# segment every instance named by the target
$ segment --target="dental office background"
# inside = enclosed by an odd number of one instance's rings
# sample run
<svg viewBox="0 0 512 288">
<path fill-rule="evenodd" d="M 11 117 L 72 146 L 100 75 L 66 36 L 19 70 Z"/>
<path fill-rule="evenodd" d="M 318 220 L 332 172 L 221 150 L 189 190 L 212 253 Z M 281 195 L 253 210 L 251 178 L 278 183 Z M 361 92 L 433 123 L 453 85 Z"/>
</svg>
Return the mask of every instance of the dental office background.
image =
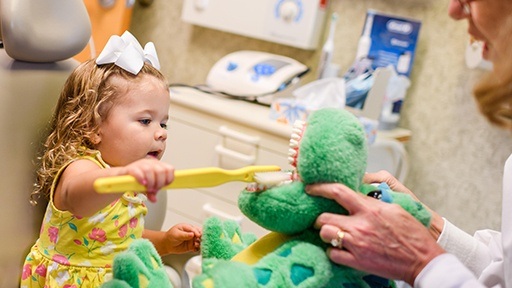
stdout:
<svg viewBox="0 0 512 288">
<path fill-rule="evenodd" d="M 478 112 L 471 93 L 472 88 L 487 71 L 467 68 L 464 57 L 468 41 L 466 21 L 455 22 L 447 16 L 448 0 L 330 0 L 326 14 L 326 20 L 317 50 L 307 50 L 251 38 L 194 25 L 184 22 L 181 17 L 184 0 L 140 0 L 133 3 L 129 24 L 123 21 L 115 20 L 102 29 L 117 25 L 127 26 L 142 44 L 153 40 L 157 48 L 163 72 L 171 83 L 203 84 L 211 67 L 223 56 L 239 50 L 256 50 L 287 56 L 302 62 L 312 69 L 302 80 L 303 84 L 316 80 L 322 45 L 327 37 L 331 13 L 337 13 L 332 63 L 339 65 L 341 74 L 349 69 L 354 60 L 368 9 L 421 21 L 421 27 L 415 53 L 414 62 L 410 76 L 411 83 L 402 106 L 399 126 L 408 129 L 413 133 L 405 145 L 408 155 L 409 169 L 405 183 L 426 204 L 471 234 L 478 229 L 485 228 L 500 229 L 501 183 L 504 162 L 512 150 L 512 139 L 509 134 L 491 126 Z M 3 142 L 14 132 L 8 124 L 1 128 Z M 51 109 L 55 104 L 32 100 L 39 109 Z M 13 168 L 20 166 L 20 159 L 5 158 Z M 27 193 L 27 205 L 19 208 L 27 210 L 29 191 L 5 191 L 4 195 L 11 193 Z M 30 98 L 26 97 L 14 105 L 29 105 Z M 122 33 L 123 27 L 115 27 L 117 35 Z M 98 47 L 107 39 L 100 39 L 95 41 Z M 26 217 L 32 217 L 37 213 L 31 210 Z M 10 137 L 15 145 L 21 139 Z M 23 137 L 24 141 L 37 137 Z M 5 196 L 4 201 L 10 201 L 10 196 Z M 171 133 L 169 141 L 173 141 Z"/>
<path fill-rule="evenodd" d="M 340 65 L 340 72 L 346 71 L 354 61 L 367 10 L 372 9 L 385 13 L 417 19 L 422 23 L 411 75 L 411 83 L 402 107 L 399 126 L 412 130 L 411 138 L 405 145 L 409 158 L 409 171 L 405 184 L 426 204 L 471 234 L 477 229 L 488 228 L 499 230 L 500 222 L 501 182 L 504 162 L 512 150 L 512 139 L 509 134 L 491 126 L 478 112 L 471 93 L 473 85 L 487 72 L 481 69 L 470 69 L 466 66 L 464 56 L 468 41 L 466 21 L 452 21 L 447 14 L 448 0 L 330 0 L 327 15 L 336 12 L 338 16 L 334 40 L 334 52 L 332 62 Z M 179 0 L 156 1 L 146 7 L 135 4 L 130 30 L 141 42 L 154 41 L 158 51 L 163 71 L 171 83 L 203 84 L 210 69 L 218 59 L 229 53 L 240 50 L 258 50 L 291 57 L 311 67 L 312 71 L 305 76 L 302 84 L 315 80 L 321 49 L 329 30 L 329 15 L 317 50 L 304 50 L 189 24 L 182 21 L 181 16 L 183 1 Z"/>
</svg>

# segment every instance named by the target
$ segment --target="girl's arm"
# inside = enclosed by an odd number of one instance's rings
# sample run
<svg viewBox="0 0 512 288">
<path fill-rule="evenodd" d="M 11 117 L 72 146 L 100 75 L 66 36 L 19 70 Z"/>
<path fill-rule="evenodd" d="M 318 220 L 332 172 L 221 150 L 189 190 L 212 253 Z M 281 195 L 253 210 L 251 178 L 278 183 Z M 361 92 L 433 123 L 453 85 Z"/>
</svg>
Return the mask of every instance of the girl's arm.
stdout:
<svg viewBox="0 0 512 288">
<path fill-rule="evenodd" d="M 126 166 L 103 169 L 93 162 L 85 159 L 75 161 L 66 168 L 58 181 L 54 196 L 54 204 L 59 210 L 68 211 L 76 215 L 84 217 L 91 216 L 112 202 L 120 197 L 123 193 L 111 194 L 100 194 L 95 191 L 93 187 L 94 181 L 101 177 L 128 175 L 134 176 L 139 182 L 147 187 L 148 200 L 155 201 L 158 190 L 162 187 L 172 182 L 174 178 L 174 168 L 170 165 L 151 158 L 146 158 L 134 162 Z"/>
</svg>

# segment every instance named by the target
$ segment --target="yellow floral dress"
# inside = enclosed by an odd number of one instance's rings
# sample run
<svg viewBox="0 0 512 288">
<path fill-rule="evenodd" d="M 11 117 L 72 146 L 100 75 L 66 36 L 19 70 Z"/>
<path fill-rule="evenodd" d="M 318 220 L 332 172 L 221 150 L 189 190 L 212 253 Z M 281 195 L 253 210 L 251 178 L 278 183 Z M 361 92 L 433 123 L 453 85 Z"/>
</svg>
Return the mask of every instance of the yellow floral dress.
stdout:
<svg viewBox="0 0 512 288">
<path fill-rule="evenodd" d="M 39 238 L 31 249 L 25 260 L 23 267 L 20 287 L 68 287 L 98 287 L 104 282 L 111 278 L 111 266 L 115 255 L 126 249 L 134 239 L 141 238 L 144 225 L 144 217 L 147 212 L 144 202 L 147 198 L 144 194 L 129 192 L 124 193 L 120 198 L 90 217 L 79 217 L 68 212 L 58 210 L 53 203 L 53 194 L 56 181 L 54 181 L 51 191 L 51 197 L 41 226 Z M 108 168 L 98 151 L 93 157 L 86 156 L 82 157 L 93 161 L 103 168 Z M 57 179 L 67 165 L 58 172 Z"/>
</svg>

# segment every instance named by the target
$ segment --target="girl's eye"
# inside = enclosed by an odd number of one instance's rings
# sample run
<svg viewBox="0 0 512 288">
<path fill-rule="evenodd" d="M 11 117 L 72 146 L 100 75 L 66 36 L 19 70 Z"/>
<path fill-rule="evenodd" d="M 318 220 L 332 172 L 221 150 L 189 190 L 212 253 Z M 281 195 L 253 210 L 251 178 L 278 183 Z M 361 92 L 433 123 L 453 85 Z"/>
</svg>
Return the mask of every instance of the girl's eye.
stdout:
<svg viewBox="0 0 512 288">
<path fill-rule="evenodd" d="M 166 129 L 168 128 L 168 125 L 166 123 L 162 123 L 161 125 L 160 123 L 161 128 Z"/>
<path fill-rule="evenodd" d="M 140 123 L 144 125 L 148 125 L 152 122 L 151 121 L 150 119 L 143 119 L 139 120 Z"/>
</svg>

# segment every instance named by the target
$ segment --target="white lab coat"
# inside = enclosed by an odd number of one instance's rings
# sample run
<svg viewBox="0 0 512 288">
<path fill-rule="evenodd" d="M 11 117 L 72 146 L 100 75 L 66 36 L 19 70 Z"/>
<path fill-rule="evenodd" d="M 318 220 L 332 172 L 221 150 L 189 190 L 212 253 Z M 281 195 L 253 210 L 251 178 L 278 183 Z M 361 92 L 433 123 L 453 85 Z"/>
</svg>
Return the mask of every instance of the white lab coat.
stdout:
<svg viewBox="0 0 512 288">
<path fill-rule="evenodd" d="M 419 274 L 415 282 L 414 287 L 512 287 L 512 154 L 505 163 L 503 182 L 502 217 L 501 233 L 490 230 L 478 230 L 473 237 L 456 227 L 445 219 L 445 226 L 438 240 L 439 244 L 450 253 L 439 256 L 426 266 L 424 270 Z"/>
</svg>

